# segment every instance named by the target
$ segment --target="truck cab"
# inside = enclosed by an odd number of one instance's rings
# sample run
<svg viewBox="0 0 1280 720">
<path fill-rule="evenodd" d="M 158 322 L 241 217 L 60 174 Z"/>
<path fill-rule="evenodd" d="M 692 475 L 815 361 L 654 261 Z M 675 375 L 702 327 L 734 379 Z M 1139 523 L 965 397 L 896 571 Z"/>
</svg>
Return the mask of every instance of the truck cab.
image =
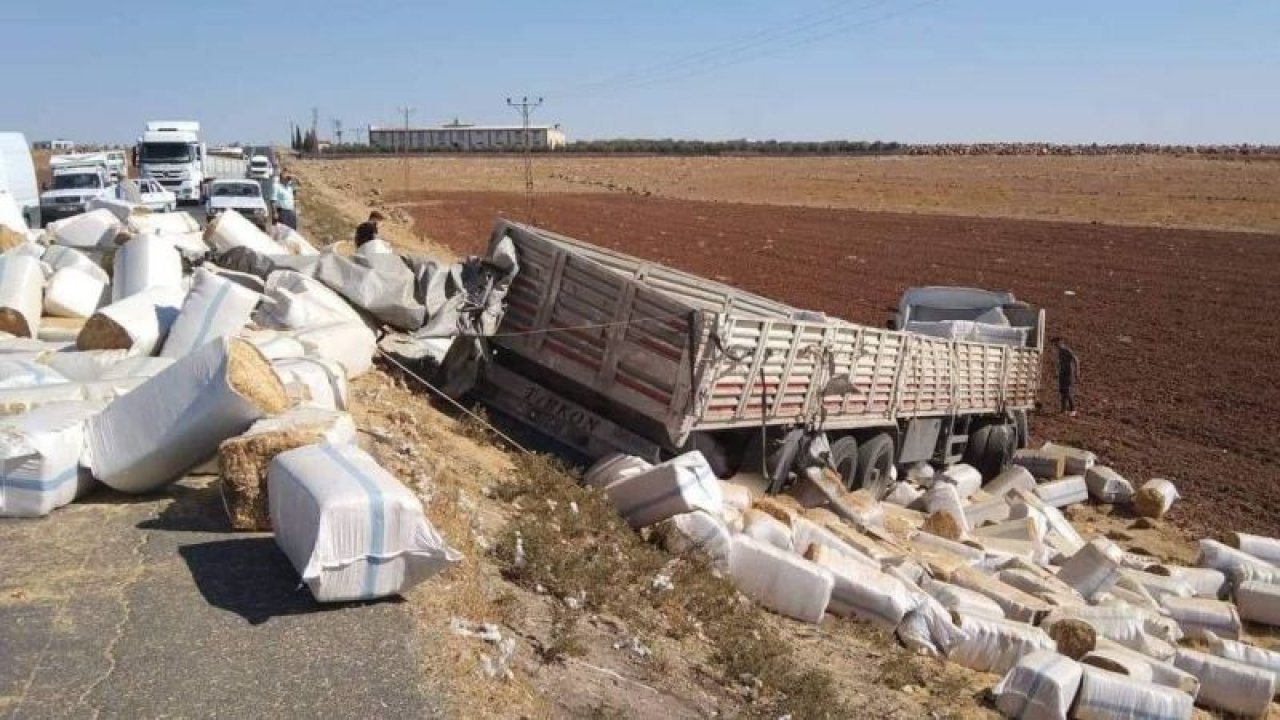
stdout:
<svg viewBox="0 0 1280 720">
<path fill-rule="evenodd" d="M 248 177 L 253 179 L 264 180 L 270 179 L 274 174 L 274 169 L 270 160 L 266 155 L 255 155 L 249 160 L 248 173 Z"/>
<path fill-rule="evenodd" d="M 199 136 L 200 123 L 189 121 L 155 121 L 147 123 L 147 128 L 137 145 L 138 170 L 140 176 L 154 179 L 168 190 L 173 191 L 179 202 L 199 203 L 202 199 L 205 180 L 204 165 L 206 150 Z"/>
<path fill-rule="evenodd" d="M 97 197 L 114 191 L 106 165 L 96 164 L 53 166 L 51 184 L 40 196 L 41 217 L 44 223 L 85 212 L 87 203 Z"/>
<path fill-rule="evenodd" d="M 218 215 L 225 212 L 238 212 L 251 222 L 264 230 L 269 226 L 269 211 L 260 185 L 256 180 L 242 179 L 213 180 L 208 186 L 208 193 L 205 206 L 207 216 L 211 220 Z"/>
</svg>

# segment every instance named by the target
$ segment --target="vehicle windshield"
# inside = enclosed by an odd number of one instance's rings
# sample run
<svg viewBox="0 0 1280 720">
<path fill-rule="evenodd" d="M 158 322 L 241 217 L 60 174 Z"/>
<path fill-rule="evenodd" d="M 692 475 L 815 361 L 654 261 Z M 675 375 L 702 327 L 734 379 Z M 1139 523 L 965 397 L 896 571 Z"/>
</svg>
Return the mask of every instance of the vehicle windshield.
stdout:
<svg viewBox="0 0 1280 720">
<path fill-rule="evenodd" d="M 90 173 L 82 173 L 78 174 L 67 174 L 55 175 L 53 178 L 53 190 L 81 189 L 97 189 L 102 187 L 101 179 L 98 175 Z"/>
<path fill-rule="evenodd" d="M 185 163 L 193 160 L 193 148 L 190 144 L 175 142 L 163 142 L 159 143 L 144 143 L 141 147 L 141 161 L 153 163 Z"/>
<path fill-rule="evenodd" d="M 216 183 L 212 186 L 211 195 L 215 197 L 260 197 L 261 193 L 260 187 L 255 183 Z"/>
</svg>

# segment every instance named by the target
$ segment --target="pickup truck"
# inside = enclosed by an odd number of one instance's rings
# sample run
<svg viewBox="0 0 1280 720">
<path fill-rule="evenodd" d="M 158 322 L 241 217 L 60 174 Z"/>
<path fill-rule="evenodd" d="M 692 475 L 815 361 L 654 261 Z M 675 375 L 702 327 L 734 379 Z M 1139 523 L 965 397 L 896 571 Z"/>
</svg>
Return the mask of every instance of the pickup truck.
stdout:
<svg viewBox="0 0 1280 720">
<path fill-rule="evenodd" d="M 475 396 L 589 462 L 617 450 L 657 460 L 688 449 L 701 449 L 719 475 L 733 474 L 751 457 L 750 469 L 764 468 L 774 490 L 782 489 L 796 457 L 823 454 L 848 487 L 886 491 L 894 466 L 926 461 L 945 466 L 963 459 L 987 473 L 998 470 L 1027 439 L 1027 414 L 1036 403 L 1044 336 L 1044 312 L 1010 297 L 999 305 L 1003 320 L 1023 341 L 982 342 L 862 325 L 800 309 L 712 281 L 531 226 L 501 220 L 491 233 L 490 252 L 506 237 L 514 244 L 520 266 L 506 297 L 507 310 L 483 357 L 470 359 L 481 367 Z"/>
<path fill-rule="evenodd" d="M 88 202 L 101 195 L 114 195 L 115 190 L 107 165 L 94 162 L 86 162 L 82 164 L 62 163 L 53 167 L 50 186 L 40 194 L 41 220 L 46 223 L 84 212 Z"/>
<path fill-rule="evenodd" d="M 257 181 L 245 179 L 238 180 L 215 180 L 209 183 L 207 189 L 205 209 L 208 218 L 212 219 L 218 214 L 229 211 L 238 212 L 259 227 L 265 230 L 270 224 L 270 216 L 261 185 Z"/>
</svg>

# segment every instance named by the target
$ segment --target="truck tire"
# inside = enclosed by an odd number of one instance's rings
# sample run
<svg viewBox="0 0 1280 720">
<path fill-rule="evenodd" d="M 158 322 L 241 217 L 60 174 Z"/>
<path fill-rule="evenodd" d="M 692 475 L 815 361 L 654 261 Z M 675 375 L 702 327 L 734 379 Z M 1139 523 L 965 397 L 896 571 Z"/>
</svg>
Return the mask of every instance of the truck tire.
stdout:
<svg viewBox="0 0 1280 720">
<path fill-rule="evenodd" d="M 962 461 L 980 470 L 988 446 L 993 425 L 986 424 L 970 432 L 964 451 Z"/>
<path fill-rule="evenodd" d="M 681 451 L 686 452 L 696 450 L 701 452 L 716 476 L 721 479 L 727 479 L 734 476 L 738 471 L 741 464 L 741 451 L 733 453 L 731 448 L 720 439 L 707 432 L 696 432 L 691 434 L 689 440 Z"/>
<path fill-rule="evenodd" d="M 1015 432 L 1015 449 L 1023 449 L 1029 446 L 1029 422 L 1026 410 L 1019 410 L 1012 413 Z"/>
<path fill-rule="evenodd" d="M 982 426 L 971 438 L 965 452 L 965 462 L 976 468 L 984 478 L 991 478 L 999 474 L 1010 461 L 1016 448 L 1017 434 L 1015 426 L 1004 424 Z"/>
<path fill-rule="evenodd" d="M 891 474 L 895 457 L 895 445 L 893 437 L 886 433 L 881 433 L 862 443 L 858 451 L 857 476 L 857 488 L 869 490 L 878 501 L 888 492 L 892 483 Z"/>
<path fill-rule="evenodd" d="M 830 459 L 831 463 L 841 478 L 846 488 L 850 490 L 857 489 L 858 485 L 857 471 L 858 467 L 858 444 L 855 438 L 851 436 L 845 436 L 836 440 L 831 446 Z"/>
</svg>

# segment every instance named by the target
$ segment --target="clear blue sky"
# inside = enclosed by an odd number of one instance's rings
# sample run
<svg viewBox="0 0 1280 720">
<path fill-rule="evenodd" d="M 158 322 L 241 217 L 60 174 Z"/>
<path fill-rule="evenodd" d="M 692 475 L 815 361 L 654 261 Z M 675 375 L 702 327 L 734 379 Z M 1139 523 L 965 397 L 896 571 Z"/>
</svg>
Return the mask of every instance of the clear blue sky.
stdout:
<svg viewBox="0 0 1280 720">
<path fill-rule="evenodd" d="M 1219 0 L 942 0 L 919 7 L 920 1 L 744 0 L 548 0 L 518 4 L 491 0 L 254 2 L 239 0 L 105 3 L 79 1 L 7 3 L 0 15 L 6 30 L 0 52 L 6 87 L 0 130 L 22 130 L 31 138 L 132 141 L 147 119 L 200 119 L 212 141 L 285 141 L 290 120 L 309 122 L 311 107 L 319 107 L 323 136 L 335 116 L 347 126 L 400 123 L 396 107 L 414 105 L 413 124 L 435 124 L 455 117 L 485 124 L 519 120 L 502 102 L 505 95 L 547 95 L 534 120 L 561 123 L 572 137 L 661 137 L 898 140 L 916 142 L 1008 140 L 1280 143 L 1280 2 Z"/>
</svg>

